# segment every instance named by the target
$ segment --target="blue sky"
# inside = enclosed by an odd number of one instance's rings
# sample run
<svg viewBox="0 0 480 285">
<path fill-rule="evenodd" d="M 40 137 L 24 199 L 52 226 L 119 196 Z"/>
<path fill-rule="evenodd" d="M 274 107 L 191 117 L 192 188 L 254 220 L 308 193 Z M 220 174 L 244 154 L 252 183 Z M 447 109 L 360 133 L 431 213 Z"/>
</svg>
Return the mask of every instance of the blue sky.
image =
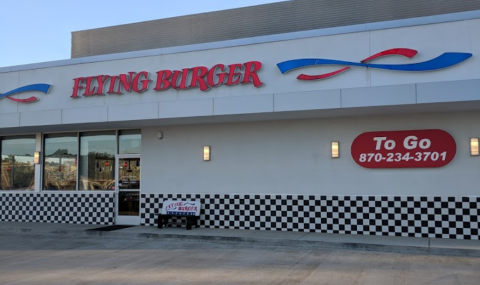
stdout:
<svg viewBox="0 0 480 285">
<path fill-rule="evenodd" d="M 160 0 L 145 0 L 141 1 L 123 0 L 0 0 L 0 67 L 10 66 L 66 59 L 70 58 L 71 44 L 71 32 L 76 31 L 164 18 L 193 14 L 278 2 L 282 0 L 195 0 L 178 0 L 174 1 Z"/>
</svg>

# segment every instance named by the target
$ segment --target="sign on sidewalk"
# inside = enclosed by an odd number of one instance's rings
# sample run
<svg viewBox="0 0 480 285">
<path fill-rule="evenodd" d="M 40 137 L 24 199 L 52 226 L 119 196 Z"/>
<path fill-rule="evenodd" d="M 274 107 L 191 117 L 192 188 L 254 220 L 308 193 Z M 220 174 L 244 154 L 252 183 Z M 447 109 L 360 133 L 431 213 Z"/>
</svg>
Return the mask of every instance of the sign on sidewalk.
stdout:
<svg viewBox="0 0 480 285">
<path fill-rule="evenodd" d="M 165 200 L 163 203 L 163 208 L 162 206 L 161 214 L 166 215 L 173 215 L 194 216 L 199 216 L 200 214 L 200 210 L 201 206 L 200 201 L 181 201 Z"/>
</svg>

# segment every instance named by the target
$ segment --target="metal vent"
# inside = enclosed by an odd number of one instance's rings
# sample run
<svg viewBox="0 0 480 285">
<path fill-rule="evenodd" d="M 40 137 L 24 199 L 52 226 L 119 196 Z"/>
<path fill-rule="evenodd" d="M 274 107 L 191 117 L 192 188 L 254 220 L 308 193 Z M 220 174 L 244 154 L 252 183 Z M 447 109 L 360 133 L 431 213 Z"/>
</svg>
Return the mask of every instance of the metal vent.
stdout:
<svg viewBox="0 0 480 285">
<path fill-rule="evenodd" d="M 475 10 L 480 10 L 480 0 L 361 0 L 297 0 L 228 10 L 170 18 L 131 24 L 73 32 L 71 58 L 160 48 L 220 41 L 292 32 L 393 20 L 451 13 Z"/>
</svg>

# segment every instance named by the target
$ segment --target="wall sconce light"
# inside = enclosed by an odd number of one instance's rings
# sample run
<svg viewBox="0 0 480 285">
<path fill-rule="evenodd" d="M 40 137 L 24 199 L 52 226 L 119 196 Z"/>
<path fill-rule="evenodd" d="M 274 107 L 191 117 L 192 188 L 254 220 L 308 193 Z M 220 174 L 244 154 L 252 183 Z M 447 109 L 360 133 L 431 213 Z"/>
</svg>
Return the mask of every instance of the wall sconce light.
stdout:
<svg viewBox="0 0 480 285">
<path fill-rule="evenodd" d="M 40 164 L 40 153 L 41 152 L 38 151 L 34 152 L 34 164 Z"/>
<path fill-rule="evenodd" d="M 161 131 L 160 130 L 157 134 L 157 138 L 160 140 L 164 139 L 163 138 L 163 132 Z"/>
<path fill-rule="evenodd" d="M 204 153 L 203 160 L 206 161 L 210 161 L 210 146 L 204 146 L 203 153 Z"/>
<path fill-rule="evenodd" d="M 331 147 L 331 152 L 332 158 L 339 158 L 339 142 L 332 142 Z"/>
<path fill-rule="evenodd" d="M 470 141 L 470 148 L 471 156 L 479 156 L 479 139 L 477 138 L 471 138 Z"/>
</svg>

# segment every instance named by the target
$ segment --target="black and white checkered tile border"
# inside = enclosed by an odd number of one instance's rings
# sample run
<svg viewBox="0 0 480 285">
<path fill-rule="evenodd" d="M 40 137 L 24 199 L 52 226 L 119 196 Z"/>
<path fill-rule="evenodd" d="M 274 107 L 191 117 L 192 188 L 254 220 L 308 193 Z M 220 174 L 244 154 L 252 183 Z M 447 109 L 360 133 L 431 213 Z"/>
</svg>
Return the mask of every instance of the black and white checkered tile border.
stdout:
<svg viewBox="0 0 480 285">
<path fill-rule="evenodd" d="M 115 213 L 113 193 L 96 194 L 84 193 L 79 194 L 75 193 L 70 194 L 56 193 L 0 193 L 0 221 L 25 222 L 71 223 L 74 224 L 93 224 L 110 225 L 114 223 L 114 215 Z"/>
<path fill-rule="evenodd" d="M 465 239 L 480 240 L 479 229 L 480 197 L 436 197 L 382 196 L 319 196 L 297 195 L 260 195 L 160 194 L 141 194 L 141 225 L 155 226 L 157 214 L 160 210 L 165 199 L 182 200 L 199 200 L 202 204 L 200 226 L 208 228 L 220 228 L 289 231 L 318 232 L 327 233 L 440 238 L 455 239 Z"/>
</svg>

